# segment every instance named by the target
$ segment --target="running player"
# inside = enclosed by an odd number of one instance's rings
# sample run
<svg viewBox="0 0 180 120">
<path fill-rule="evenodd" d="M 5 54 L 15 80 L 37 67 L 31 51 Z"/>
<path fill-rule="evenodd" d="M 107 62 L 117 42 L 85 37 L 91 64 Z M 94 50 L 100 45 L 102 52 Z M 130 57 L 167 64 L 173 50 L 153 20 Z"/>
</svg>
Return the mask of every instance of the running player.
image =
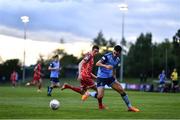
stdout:
<svg viewBox="0 0 180 120">
<path fill-rule="evenodd" d="M 166 75 L 164 70 L 163 69 L 160 75 L 159 73 L 159 92 L 164 92 L 165 85 Z"/>
<path fill-rule="evenodd" d="M 104 55 L 96 64 L 96 66 L 99 66 L 97 76 L 97 84 L 98 94 L 97 98 L 102 100 L 104 95 L 104 89 L 105 85 L 111 86 L 113 90 L 117 91 L 122 98 L 126 104 L 128 108 L 128 111 L 137 112 L 141 111 L 140 110 L 132 106 L 130 101 L 129 100 L 128 96 L 124 90 L 121 85 L 116 79 L 115 69 L 120 62 L 120 58 L 119 57 L 121 54 L 122 49 L 121 46 L 117 45 L 116 47 L 115 45 L 113 52 L 110 52 Z"/>
<path fill-rule="evenodd" d="M 18 78 L 18 74 L 14 69 L 13 72 L 11 74 L 10 79 L 12 83 L 12 86 L 15 87 L 16 87 L 17 82 Z"/>
<path fill-rule="evenodd" d="M 60 88 L 59 76 L 60 68 L 60 64 L 58 55 L 54 55 L 56 56 L 53 56 L 53 60 L 50 64 L 48 68 L 49 71 L 50 69 L 50 78 L 51 84 L 49 87 L 48 85 L 47 96 L 51 96 L 51 91 L 52 93 L 53 88 Z"/>
<path fill-rule="evenodd" d="M 98 78 L 92 73 L 92 69 L 94 64 L 94 57 L 99 51 L 99 47 L 95 45 L 92 47 L 92 51 L 87 53 L 83 59 L 79 64 L 79 71 L 78 80 L 80 80 L 81 85 L 80 87 L 76 87 L 68 84 L 66 83 L 62 86 L 62 90 L 66 89 L 70 89 L 82 95 L 82 100 L 85 101 L 89 95 L 89 92 L 87 92 L 88 89 L 92 89 L 96 91 L 96 93 L 97 93 L 97 88 L 93 79 L 94 79 Z M 98 102 L 100 103 L 99 106 L 100 109 L 103 109 L 104 107 L 101 100 L 100 102 L 98 98 Z M 97 94 L 93 94 L 95 98 L 97 98 Z"/>
<path fill-rule="evenodd" d="M 178 75 L 177 70 L 178 69 L 174 68 L 172 73 L 171 74 L 172 86 L 172 90 L 173 92 L 177 92 L 179 87 Z"/>
<path fill-rule="evenodd" d="M 38 89 L 37 88 L 37 92 L 41 92 L 42 84 L 42 79 L 40 78 L 44 75 L 41 73 L 42 67 L 41 63 L 42 65 L 42 60 L 38 60 L 37 64 L 34 69 L 34 71 L 33 80 L 30 82 L 26 83 L 26 86 L 35 85 L 37 85 Z"/>
</svg>

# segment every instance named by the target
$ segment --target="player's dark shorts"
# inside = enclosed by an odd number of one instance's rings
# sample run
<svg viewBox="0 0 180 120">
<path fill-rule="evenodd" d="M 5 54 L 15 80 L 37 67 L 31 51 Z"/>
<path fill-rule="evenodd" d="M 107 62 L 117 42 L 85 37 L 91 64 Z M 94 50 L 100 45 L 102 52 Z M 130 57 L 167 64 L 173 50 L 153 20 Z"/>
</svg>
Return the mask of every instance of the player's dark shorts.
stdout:
<svg viewBox="0 0 180 120">
<path fill-rule="evenodd" d="M 50 81 L 54 83 L 58 83 L 59 81 L 59 79 L 57 78 L 50 78 Z"/>
<path fill-rule="evenodd" d="M 110 88 L 115 81 L 115 78 L 113 77 L 109 77 L 111 78 L 97 78 L 97 87 L 105 87 L 103 86 L 108 85 Z"/>
<path fill-rule="evenodd" d="M 160 84 L 162 85 L 166 83 L 164 81 L 160 81 L 159 85 Z"/>
<path fill-rule="evenodd" d="M 39 76 L 34 76 L 33 79 L 33 81 L 40 81 L 41 77 Z"/>
<path fill-rule="evenodd" d="M 177 80 L 175 81 L 173 81 L 173 86 L 174 86 L 178 85 L 179 81 Z"/>
<path fill-rule="evenodd" d="M 32 84 L 34 84 L 41 83 L 42 82 L 41 77 L 34 76 L 33 81 L 32 79 Z"/>
<path fill-rule="evenodd" d="M 95 84 L 95 83 L 93 79 L 91 78 L 86 77 L 82 77 L 82 80 L 80 81 L 81 83 L 81 87 L 85 89 L 90 88 L 96 85 Z"/>
</svg>

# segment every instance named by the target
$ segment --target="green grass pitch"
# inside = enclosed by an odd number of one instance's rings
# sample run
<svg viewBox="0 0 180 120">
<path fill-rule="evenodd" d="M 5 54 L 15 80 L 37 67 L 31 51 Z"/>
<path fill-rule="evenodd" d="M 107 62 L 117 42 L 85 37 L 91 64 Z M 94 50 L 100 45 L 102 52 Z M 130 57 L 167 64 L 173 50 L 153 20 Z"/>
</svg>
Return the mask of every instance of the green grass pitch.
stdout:
<svg viewBox="0 0 180 120">
<path fill-rule="evenodd" d="M 81 101 L 81 96 L 78 94 L 69 90 L 60 91 L 59 89 L 54 89 L 51 97 L 46 96 L 46 88 L 43 88 L 43 91 L 41 93 L 37 93 L 35 87 L 19 87 L 15 88 L 4 86 L 0 86 L 0 119 L 180 119 L 180 93 L 173 94 L 175 93 L 151 93 L 147 92 L 127 91 L 130 99 L 133 105 L 139 108 L 142 111 L 137 113 L 128 112 L 126 107 L 120 96 L 115 91 L 111 90 L 105 90 L 105 96 L 103 100 L 104 104 L 110 108 L 107 110 L 98 110 L 97 100 L 93 98 L 88 98 L 88 100 L 83 103 Z M 49 103 L 51 99 L 57 99 L 60 101 L 61 105 L 59 109 L 54 111 L 49 108 Z"/>
</svg>

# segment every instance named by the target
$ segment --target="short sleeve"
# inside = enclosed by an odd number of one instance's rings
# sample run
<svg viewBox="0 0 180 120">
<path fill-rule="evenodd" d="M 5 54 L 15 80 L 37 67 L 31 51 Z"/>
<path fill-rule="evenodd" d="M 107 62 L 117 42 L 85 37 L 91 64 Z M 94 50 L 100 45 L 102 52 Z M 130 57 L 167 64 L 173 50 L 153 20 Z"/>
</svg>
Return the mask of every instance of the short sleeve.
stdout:
<svg viewBox="0 0 180 120">
<path fill-rule="evenodd" d="M 91 57 L 90 54 L 89 54 L 85 55 L 85 56 L 83 60 L 87 62 L 89 61 Z"/>
<path fill-rule="evenodd" d="M 108 58 L 105 54 L 101 59 L 102 64 L 103 63 L 107 63 L 108 59 Z"/>
</svg>

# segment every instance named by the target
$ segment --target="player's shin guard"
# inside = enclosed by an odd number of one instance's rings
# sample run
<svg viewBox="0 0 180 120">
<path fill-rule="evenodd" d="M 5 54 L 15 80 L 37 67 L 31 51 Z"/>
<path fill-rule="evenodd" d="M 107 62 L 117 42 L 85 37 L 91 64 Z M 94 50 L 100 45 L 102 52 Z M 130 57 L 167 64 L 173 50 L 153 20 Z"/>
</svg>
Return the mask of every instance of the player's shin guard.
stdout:
<svg viewBox="0 0 180 120">
<path fill-rule="evenodd" d="M 125 92 L 121 94 L 122 99 L 123 99 L 129 109 L 130 106 L 131 108 L 132 106 L 129 100 L 128 96 Z"/>
</svg>

